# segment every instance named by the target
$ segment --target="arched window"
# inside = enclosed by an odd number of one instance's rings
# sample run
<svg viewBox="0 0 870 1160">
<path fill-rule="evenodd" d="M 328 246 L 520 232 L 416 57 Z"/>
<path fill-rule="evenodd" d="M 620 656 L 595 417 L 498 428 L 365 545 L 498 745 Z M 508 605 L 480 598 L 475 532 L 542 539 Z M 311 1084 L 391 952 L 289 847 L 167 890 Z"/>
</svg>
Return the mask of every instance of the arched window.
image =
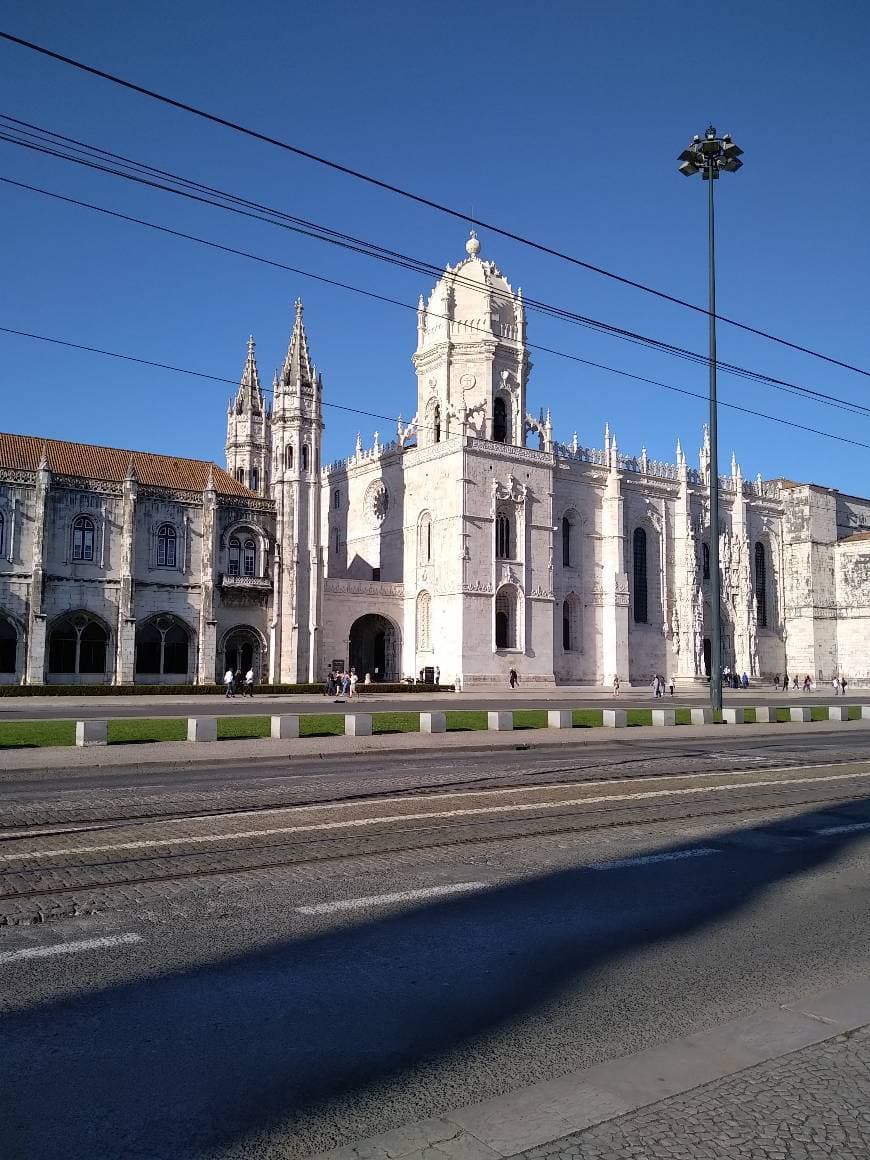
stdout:
<svg viewBox="0 0 870 1160">
<path fill-rule="evenodd" d="M 339 489 L 335 489 L 333 492 L 333 510 L 340 510 L 341 500 L 341 495 Z"/>
<path fill-rule="evenodd" d="M 176 568 L 177 556 L 177 538 L 175 528 L 170 524 L 164 524 L 159 527 L 157 535 L 157 565 L 172 568 Z"/>
<path fill-rule="evenodd" d="M 435 443 L 439 443 L 441 438 L 441 411 L 440 404 L 436 404 L 433 414 L 433 439 Z"/>
<path fill-rule="evenodd" d="M 243 554 L 243 572 L 245 576 L 253 577 L 256 573 L 256 548 L 255 541 L 251 538 L 247 538 L 244 543 Z"/>
<path fill-rule="evenodd" d="M 0 618 L 0 673 L 15 673 L 16 669 L 17 643 L 17 633 L 12 623 L 7 618 Z"/>
<path fill-rule="evenodd" d="M 766 576 L 767 568 L 765 547 L 762 542 L 756 542 L 754 551 L 755 559 L 755 580 L 757 623 L 759 627 L 768 627 L 767 592 Z"/>
<path fill-rule="evenodd" d="M 416 603 L 417 621 L 417 651 L 431 651 L 431 601 L 430 594 L 426 591 L 422 591 L 418 594 Z"/>
<path fill-rule="evenodd" d="M 240 467 L 235 470 L 235 476 L 238 483 L 244 485 L 244 469 Z"/>
<path fill-rule="evenodd" d="M 241 545 L 238 537 L 232 537 L 229 542 L 228 574 L 231 576 L 239 576 L 241 568 Z"/>
<path fill-rule="evenodd" d="M 340 530 L 337 526 L 334 530 L 334 540 L 333 544 L 335 553 L 338 553 L 340 550 Z"/>
<path fill-rule="evenodd" d="M 419 516 L 418 527 L 418 563 L 422 565 L 430 563 L 432 556 L 431 552 L 432 546 L 431 521 L 431 517 L 428 512 L 424 512 Z"/>
<path fill-rule="evenodd" d="M 288 444 L 285 448 L 284 457 L 284 463 L 285 469 L 289 470 L 293 468 L 294 458 L 294 452 L 292 444 Z"/>
<path fill-rule="evenodd" d="M 495 649 L 511 649 L 517 647 L 517 592 L 513 586 L 507 585 L 498 590 L 495 602 Z"/>
<path fill-rule="evenodd" d="M 710 580 L 710 549 L 708 544 L 704 543 L 702 546 L 702 579 L 706 580 Z"/>
<path fill-rule="evenodd" d="M 105 675 L 107 654 L 108 634 L 102 625 L 83 614 L 63 618 L 53 627 L 49 640 L 49 672 L 57 674 L 74 674 Z"/>
<path fill-rule="evenodd" d="M 562 646 L 564 652 L 575 652 L 580 651 L 580 606 L 576 596 L 570 595 L 562 602 Z"/>
<path fill-rule="evenodd" d="M 4 514 L 0 511 L 0 555 L 3 552 L 5 544 L 5 519 Z"/>
<path fill-rule="evenodd" d="M 561 527 L 562 541 L 562 565 L 567 568 L 574 566 L 573 535 L 573 528 L 572 523 L 568 516 L 563 516 Z"/>
<path fill-rule="evenodd" d="M 186 630 L 170 616 L 160 616 L 137 627 L 136 638 L 136 654 L 135 669 L 136 673 L 147 675 L 186 675 L 188 671 L 188 659 L 189 639 Z"/>
<path fill-rule="evenodd" d="M 493 411 L 493 431 L 492 436 L 493 440 L 502 443 L 508 442 L 508 421 L 507 408 L 504 398 L 498 397 L 494 400 Z"/>
<path fill-rule="evenodd" d="M 308 444 L 302 444 L 302 471 L 307 473 L 309 469 L 310 451 Z"/>
<path fill-rule="evenodd" d="M 567 652 L 572 650 L 571 613 L 571 608 L 568 600 L 564 600 L 562 607 L 562 640 L 563 650 Z"/>
<path fill-rule="evenodd" d="M 639 527 L 634 530 L 633 539 L 633 617 L 636 623 L 647 623 L 648 619 L 647 570 L 647 539 L 645 530 Z"/>
<path fill-rule="evenodd" d="M 259 489 L 259 470 L 255 467 L 251 469 L 251 482 L 250 486 L 252 491 L 257 492 Z"/>
<path fill-rule="evenodd" d="M 495 529 L 495 550 L 496 558 L 503 559 L 512 559 L 512 532 L 510 516 L 503 511 L 496 514 Z"/>
<path fill-rule="evenodd" d="M 80 516 L 73 522 L 73 561 L 81 561 L 90 562 L 94 561 L 95 526 L 94 522 L 90 517 Z"/>
</svg>

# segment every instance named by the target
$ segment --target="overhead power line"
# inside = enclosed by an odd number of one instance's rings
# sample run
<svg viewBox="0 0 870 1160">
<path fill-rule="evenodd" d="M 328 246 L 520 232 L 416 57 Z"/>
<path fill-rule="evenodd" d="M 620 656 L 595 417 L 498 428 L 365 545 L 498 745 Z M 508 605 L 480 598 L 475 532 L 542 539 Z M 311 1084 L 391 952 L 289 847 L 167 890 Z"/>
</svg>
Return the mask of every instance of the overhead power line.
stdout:
<svg viewBox="0 0 870 1160">
<path fill-rule="evenodd" d="M 0 140 L 179 196 L 303 235 L 409 270 L 438 279 L 443 271 L 433 263 L 388 249 L 377 244 L 283 212 L 215 188 L 8 116 L 0 113 Z M 706 366 L 708 356 L 532 298 L 524 298 L 525 307 L 556 319 L 596 330 L 607 335 Z M 817 402 L 864 416 L 870 415 L 870 408 L 862 404 L 731 363 L 718 362 L 721 371 L 765 384 L 792 394 L 811 398 Z M 477 284 L 455 273 L 456 282 L 477 288 Z M 19 183 L 26 189 L 56 197 L 48 191 Z M 3 120 L 13 123 L 12 133 L 4 132 Z M 111 212 L 89 204 L 75 202 L 101 212 Z M 118 164 L 133 168 L 134 173 L 118 168 Z M 71 146 L 84 157 L 66 152 Z M 55 138 L 65 144 L 57 147 Z M 166 181 L 181 184 L 180 189 Z"/>
<path fill-rule="evenodd" d="M 144 86 L 7 32 L 0 31 L 0 38 L 88 74 L 266 144 L 273 146 L 337 172 L 464 222 L 469 221 L 466 213 L 288 142 Z M 476 223 L 492 233 L 632 288 L 704 315 L 710 315 L 706 308 L 569 254 L 515 232 L 478 218 Z M 870 371 L 729 317 L 716 314 L 719 321 L 836 366 L 870 378 Z"/>
</svg>

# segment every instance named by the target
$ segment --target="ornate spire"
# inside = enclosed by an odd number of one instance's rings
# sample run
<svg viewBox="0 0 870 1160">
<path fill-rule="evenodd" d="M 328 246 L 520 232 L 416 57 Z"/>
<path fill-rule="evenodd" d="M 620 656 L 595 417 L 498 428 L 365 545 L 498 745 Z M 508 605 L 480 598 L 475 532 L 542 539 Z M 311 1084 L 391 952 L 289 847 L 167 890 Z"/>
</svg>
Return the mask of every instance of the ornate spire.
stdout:
<svg viewBox="0 0 870 1160">
<path fill-rule="evenodd" d="M 40 461 L 38 466 L 38 470 L 43 471 L 49 470 L 48 451 L 46 441 L 43 440 Z"/>
<path fill-rule="evenodd" d="M 129 459 L 125 477 L 125 481 L 130 482 L 136 482 L 139 478 L 138 473 L 135 467 L 133 453 L 131 453 Z"/>
<path fill-rule="evenodd" d="M 308 343 L 303 320 L 303 302 L 298 297 L 295 302 L 295 321 L 281 376 L 281 383 L 285 389 L 298 390 L 302 389 L 313 390 L 316 380 L 309 353 Z"/>
<path fill-rule="evenodd" d="M 215 493 L 216 489 L 214 480 L 213 465 L 210 461 L 208 467 L 208 473 L 205 490 L 206 493 Z"/>
<path fill-rule="evenodd" d="M 240 414 L 250 411 L 258 415 L 262 412 L 264 401 L 255 358 L 255 342 L 252 334 L 248 339 L 247 356 L 234 406 L 236 413 Z"/>
</svg>

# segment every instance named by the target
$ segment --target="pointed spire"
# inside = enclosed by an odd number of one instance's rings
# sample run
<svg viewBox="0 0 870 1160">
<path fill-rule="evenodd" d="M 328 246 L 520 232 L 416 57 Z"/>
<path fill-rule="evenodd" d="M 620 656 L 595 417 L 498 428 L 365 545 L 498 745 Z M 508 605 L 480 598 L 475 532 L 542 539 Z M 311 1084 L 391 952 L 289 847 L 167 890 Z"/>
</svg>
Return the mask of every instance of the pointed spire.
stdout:
<svg viewBox="0 0 870 1160">
<path fill-rule="evenodd" d="M 38 470 L 43 471 L 49 470 L 48 452 L 47 447 L 47 442 L 43 440 L 40 461 L 38 466 Z"/>
<path fill-rule="evenodd" d="M 647 449 L 644 444 L 642 448 L 640 460 L 641 471 L 645 474 L 648 472 L 648 467 L 649 463 Z"/>
<path fill-rule="evenodd" d="M 571 446 L 573 455 L 575 456 L 578 454 L 579 446 L 578 433 L 574 430 L 572 437 L 572 441 Z"/>
<path fill-rule="evenodd" d="M 210 462 L 208 465 L 208 472 L 205 490 L 205 492 L 214 494 L 216 490 L 214 479 L 214 465 Z"/>
<path fill-rule="evenodd" d="M 133 453 L 131 453 L 129 459 L 125 479 L 126 482 L 138 482 L 139 477 L 135 467 Z"/>
<path fill-rule="evenodd" d="M 305 389 L 313 390 L 315 383 L 315 376 L 310 357 L 307 337 L 305 331 L 303 317 L 303 304 L 301 298 L 295 300 L 295 321 L 281 376 L 283 387 L 296 390 Z"/>
<path fill-rule="evenodd" d="M 731 463 L 731 472 L 732 476 L 736 477 L 739 471 L 736 459 L 736 454 L 734 450 L 732 450 Z"/>
<path fill-rule="evenodd" d="M 255 343 L 253 335 L 250 334 L 247 347 L 247 356 L 234 406 L 236 413 L 241 414 L 248 412 L 259 414 L 263 411 L 264 400 L 255 357 Z"/>
<path fill-rule="evenodd" d="M 680 440 L 678 436 L 676 443 L 676 458 L 678 465 L 682 460 L 684 458 Z"/>
<path fill-rule="evenodd" d="M 359 431 L 356 438 L 355 451 L 356 456 L 361 456 L 363 449 L 361 435 Z"/>
</svg>

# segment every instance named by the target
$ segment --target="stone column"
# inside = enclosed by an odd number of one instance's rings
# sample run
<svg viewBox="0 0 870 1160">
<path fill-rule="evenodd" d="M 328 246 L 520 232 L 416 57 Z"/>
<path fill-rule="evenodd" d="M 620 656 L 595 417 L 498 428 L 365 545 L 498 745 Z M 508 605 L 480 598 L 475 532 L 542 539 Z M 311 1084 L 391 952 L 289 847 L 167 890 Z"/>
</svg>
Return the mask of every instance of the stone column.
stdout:
<svg viewBox="0 0 870 1160">
<path fill-rule="evenodd" d="M 25 679 L 26 684 L 44 684 L 46 664 L 46 618 L 43 607 L 44 573 L 46 546 L 45 533 L 50 485 L 50 474 L 45 448 L 36 476 L 36 490 L 34 518 L 33 549 L 29 601 L 28 646 Z"/>
<path fill-rule="evenodd" d="M 671 611 L 670 630 L 675 673 L 678 678 L 691 679 L 703 675 L 703 625 L 700 626 L 701 640 L 694 639 L 698 630 L 696 612 L 700 600 L 698 563 L 694 531 L 692 523 L 687 463 L 678 444 L 677 460 L 680 486 L 675 506 L 673 567 L 674 585 L 674 599 Z"/>
<path fill-rule="evenodd" d="M 120 573 L 120 586 L 117 629 L 115 684 L 130 684 L 134 683 L 135 651 L 135 621 L 133 591 L 133 578 L 135 567 L 135 541 L 138 480 L 132 461 L 123 484 L 122 499 L 122 531 Z"/>
<path fill-rule="evenodd" d="M 617 674 L 622 682 L 627 683 L 629 678 L 628 626 L 629 604 L 628 575 L 623 571 L 624 559 L 624 517 L 621 490 L 621 477 L 616 467 L 616 460 L 612 458 L 602 505 L 602 558 L 603 566 L 602 589 L 603 603 L 602 666 L 604 683 L 609 684 Z"/>
</svg>

